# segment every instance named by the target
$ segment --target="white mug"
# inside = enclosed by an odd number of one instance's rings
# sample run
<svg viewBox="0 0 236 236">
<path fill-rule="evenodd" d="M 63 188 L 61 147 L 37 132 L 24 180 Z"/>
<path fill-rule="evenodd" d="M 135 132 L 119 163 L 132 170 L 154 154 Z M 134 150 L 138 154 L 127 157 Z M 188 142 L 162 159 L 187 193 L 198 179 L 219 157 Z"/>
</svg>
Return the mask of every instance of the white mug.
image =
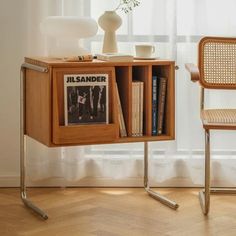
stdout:
<svg viewBox="0 0 236 236">
<path fill-rule="evenodd" d="M 153 54 L 154 52 L 155 54 L 155 46 L 151 45 L 147 45 L 148 44 L 144 45 L 135 45 L 136 57 L 151 58 Z"/>
</svg>

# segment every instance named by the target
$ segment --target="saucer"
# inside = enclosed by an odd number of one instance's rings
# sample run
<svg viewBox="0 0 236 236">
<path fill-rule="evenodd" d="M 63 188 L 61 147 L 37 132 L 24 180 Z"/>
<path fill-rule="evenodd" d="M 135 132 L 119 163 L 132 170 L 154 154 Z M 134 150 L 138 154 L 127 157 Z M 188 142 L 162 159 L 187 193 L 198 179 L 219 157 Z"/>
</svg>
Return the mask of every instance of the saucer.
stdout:
<svg viewBox="0 0 236 236">
<path fill-rule="evenodd" d="M 159 57 L 134 57 L 134 60 L 152 60 L 159 59 Z"/>
</svg>

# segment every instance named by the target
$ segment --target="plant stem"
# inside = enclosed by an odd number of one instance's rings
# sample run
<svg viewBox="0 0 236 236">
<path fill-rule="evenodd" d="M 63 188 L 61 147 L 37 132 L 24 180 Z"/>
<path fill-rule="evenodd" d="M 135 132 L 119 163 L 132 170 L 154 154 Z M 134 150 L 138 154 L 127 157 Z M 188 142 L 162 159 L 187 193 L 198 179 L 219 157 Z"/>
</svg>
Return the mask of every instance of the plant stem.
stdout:
<svg viewBox="0 0 236 236">
<path fill-rule="evenodd" d="M 122 4 L 122 0 L 120 0 L 119 4 L 118 5 L 113 11 L 114 11 L 118 10 L 123 3 Z"/>
<path fill-rule="evenodd" d="M 140 2 L 139 1 L 131 0 L 120 0 L 119 4 L 118 5 L 113 11 L 118 11 L 116 10 L 121 9 L 125 11 L 125 13 L 126 13 L 134 7 L 136 6 L 139 5 Z M 135 4 L 135 3 L 139 3 L 136 5 Z M 133 5 L 130 4 L 132 3 Z M 127 7 L 127 11 L 126 9 Z"/>
</svg>

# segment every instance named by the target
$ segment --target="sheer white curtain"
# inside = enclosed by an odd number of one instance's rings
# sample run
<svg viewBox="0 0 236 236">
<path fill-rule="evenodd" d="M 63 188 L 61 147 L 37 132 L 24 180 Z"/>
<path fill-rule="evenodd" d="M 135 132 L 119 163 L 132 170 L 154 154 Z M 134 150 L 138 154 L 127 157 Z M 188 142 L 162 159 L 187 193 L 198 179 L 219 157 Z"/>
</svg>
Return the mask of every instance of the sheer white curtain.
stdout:
<svg viewBox="0 0 236 236">
<path fill-rule="evenodd" d="M 197 62 L 197 42 L 204 35 L 236 36 L 236 17 L 234 13 L 236 2 L 232 0 L 145 0 L 128 16 L 120 12 L 124 22 L 117 33 L 119 52 L 134 53 L 134 45 L 138 43 L 149 42 L 156 45 L 157 57 L 174 59 L 180 68 L 176 73 L 176 141 L 150 143 L 150 152 L 151 160 L 150 167 L 152 184 L 158 186 L 197 186 L 203 184 L 204 172 L 203 168 L 204 160 L 204 136 L 199 117 L 199 88 L 196 84 L 192 84 L 184 68 L 184 62 Z M 115 186 L 141 186 L 143 173 L 143 143 L 105 145 L 49 149 L 28 138 L 28 161 L 30 180 L 32 184 L 66 185 Z M 48 15 L 80 15 L 91 16 L 96 19 L 106 10 L 113 9 L 119 1 L 113 0 L 84 0 L 54 1 L 29 1 L 30 23 L 28 30 L 29 34 L 29 55 L 42 54 L 45 49 L 45 41 L 38 31 L 38 25 L 42 18 Z M 212 165 L 213 169 L 212 174 L 214 183 L 220 185 L 232 185 L 236 177 L 235 144 L 236 132 L 213 132 L 212 139 L 213 160 Z M 207 104 L 212 107 L 219 106 L 235 107 L 235 92 L 207 92 Z M 100 29 L 97 36 L 85 41 L 85 45 L 94 53 L 100 52 L 102 45 L 102 33 Z M 33 8 L 33 4 L 39 4 L 37 9 Z"/>
</svg>

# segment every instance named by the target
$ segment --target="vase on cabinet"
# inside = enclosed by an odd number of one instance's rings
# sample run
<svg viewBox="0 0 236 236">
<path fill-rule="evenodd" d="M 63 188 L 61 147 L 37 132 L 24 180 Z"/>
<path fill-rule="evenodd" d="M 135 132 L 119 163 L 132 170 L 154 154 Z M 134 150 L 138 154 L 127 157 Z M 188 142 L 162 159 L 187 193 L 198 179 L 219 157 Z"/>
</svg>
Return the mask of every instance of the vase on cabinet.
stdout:
<svg viewBox="0 0 236 236">
<path fill-rule="evenodd" d="M 122 23 L 122 19 L 121 18 L 116 12 L 117 11 L 105 11 L 104 14 L 99 17 L 98 22 L 99 25 L 104 31 L 103 47 L 102 52 L 105 53 L 117 53 L 118 49 L 117 49 L 116 30 L 120 27 Z"/>
</svg>

